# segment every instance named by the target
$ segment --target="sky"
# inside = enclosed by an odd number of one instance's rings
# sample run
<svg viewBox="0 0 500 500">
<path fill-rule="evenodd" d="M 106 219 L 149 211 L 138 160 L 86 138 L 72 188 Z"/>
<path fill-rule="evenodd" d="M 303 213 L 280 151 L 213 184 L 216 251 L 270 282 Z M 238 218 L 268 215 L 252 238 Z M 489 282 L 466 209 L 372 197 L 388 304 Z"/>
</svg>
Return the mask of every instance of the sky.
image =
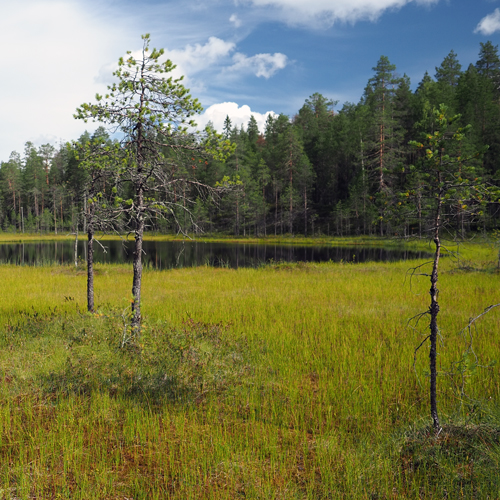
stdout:
<svg viewBox="0 0 500 500">
<path fill-rule="evenodd" d="M 103 93 L 112 82 L 117 60 L 128 52 L 142 49 L 141 34 L 150 33 L 152 47 L 164 48 L 167 56 L 176 66 L 174 76 L 184 75 L 184 84 L 201 103 L 205 111 L 195 119 L 201 127 L 210 121 L 219 131 L 227 114 L 235 125 L 246 125 L 253 113 L 262 132 L 268 113 L 283 113 L 292 117 L 312 94 L 317 92 L 338 103 L 336 109 L 348 102 L 358 103 L 381 55 L 387 56 L 400 75 L 407 74 L 414 89 L 427 70 L 432 77 L 445 57 L 453 49 L 464 69 L 477 61 L 481 42 L 500 43 L 500 0 L 111 0 L 0 0 L 0 58 L 3 71 L 0 80 L 0 161 L 8 161 L 13 150 L 23 155 L 26 142 L 58 145 L 77 138 L 86 130 L 93 131 L 98 125 L 73 119 L 76 108 L 84 102 L 95 102 L 95 93 Z"/>
</svg>

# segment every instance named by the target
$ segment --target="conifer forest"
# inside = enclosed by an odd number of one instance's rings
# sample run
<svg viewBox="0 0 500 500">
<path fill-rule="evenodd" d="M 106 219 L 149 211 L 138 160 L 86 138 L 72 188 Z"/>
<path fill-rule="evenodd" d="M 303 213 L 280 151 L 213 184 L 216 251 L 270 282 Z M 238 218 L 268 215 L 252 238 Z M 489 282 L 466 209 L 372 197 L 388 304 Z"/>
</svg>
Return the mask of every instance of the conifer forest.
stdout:
<svg viewBox="0 0 500 500">
<path fill-rule="evenodd" d="M 458 185 L 465 177 L 491 194 L 500 181 L 500 60 L 497 47 L 489 42 L 480 44 L 477 62 L 463 69 L 453 49 L 438 67 L 426 73 L 413 91 L 409 78 L 395 67 L 386 56 L 381 56 L 373 68 L 360 101 L 341 106 L 318 92 L 310 96 L 294 116 L 269 116 L 263 131 L 252 116 L 246 127 L 236 128 L 227 116 L 221 136 L 233 146 L 225 157 L 198 154 L 195 147 L 188 147 L 169 164 L 171 186 L 168 216 L 159 217 L 154 210 L 148 212 L 145 230 L 163 233 L 221 233 L 239 236 L 292 235 L 339 235 L 422 236 L 429 230 L 434 211 L 433 195 L 424 188 L 437 182 L 423 167 L 430 150 L 426 143 L 436 132 L 436 115 L 445 120 L 450 139 L 445 159 L 458 165 Z M 97 192 L 93 170 L 82 166 L 82 149 L 92 143 L 110 148 L 119 143 L 109 130 L 101 126 L 95 132 L 84 134 L 70 144 L 46 144 L 38 147 L 27 141 L 23 152 L 14 152 L 0 166 L 0 226 L 2 230 L 16 232 L 65 233 L 85 230 L 86 214 L 99 193 L 102 208 L 107 194 L 126 200 L 132 184 L 120 178 L 120 169 L 109 166 L 110 176 L 102 176 Z M 469 191 L 457 195 L 453 189 L 444 199 L 445 214 L 454 230 L 462 234 L 472 231 L 490 231 L 498 227 L 500 216 L 498 197 Z M 109 216 L 111 227 L 127 228 L 126 212 Z"/>
</svg>

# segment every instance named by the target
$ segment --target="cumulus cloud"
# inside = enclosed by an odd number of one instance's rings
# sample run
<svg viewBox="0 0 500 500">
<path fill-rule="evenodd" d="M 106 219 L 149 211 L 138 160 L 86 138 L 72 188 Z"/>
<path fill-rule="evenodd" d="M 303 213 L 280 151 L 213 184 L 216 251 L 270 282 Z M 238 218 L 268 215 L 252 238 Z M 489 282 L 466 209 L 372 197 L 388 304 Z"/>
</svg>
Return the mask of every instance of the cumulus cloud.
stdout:
<svg viewBox="0 0 500 500">
<path fill-rule="evenodd" d="M 71 0 L 19 0 L 4 4 L 0 18 L 0 45 L 5 48 L 0 54 L 0 64 L 4 69 L 0 84 L 0 107 L 2 114 L 0 125 L 0 160 L 5 161 L 13 150 L 22 152 L 26 141 L 32 141 L 38 146 L 43 142 L 76 138 L 91 125 L 72 119 L 77 106 L 84 102 L 92 100 L 95 93 L 103 91 L 103 86 L 97 85 L 95 79 L 100 67 L 117 56 L 116 46 L 127 46 L 130 35 L 104 23 Z"/>
<path fill-rule="evenodd" d="M 109 2 L 86 2 L 82 0 L 18 0 L 4 4 L 0 18 L 0 43 L 5 49 L 0 54 L 0 62 L 4 70 L 0 83 L 0 107 L 2 114 L 0 125 L 0 161 L 6 161 L 13 150 L 22 153 L 25 141 L 33 141 L 37 147 L 46 142 L 57 142 L 75 139 L 86 129 L 92 131 L 98 125 L 75 120 L 72 113 L 84 102 L 92 102 L 96 93 L 106 93 L 106 86 L 116 80 L 112 74 L 117 68 L 117 60 L 127 48 L 137 49 L 141 47 L 139 36 L 144 19 L 151 23 L 149 10 L 145 9 L 144 18 L 137 19 L 136 13 L 118 9 Z M 172 47 L 166 50 L 165 57 L 171 59 L 177 66 L 173 77 L 186 76 L 185 83 L 194 95 L 214 103 L 211 93 L 217 86 L 227 88 L 228 82 L 232 85 L 235 79 L 253 74 L 263 78 L 269 78 L 289 62 L 284 54 L 243 54 L 237 51 L 236 43 L 213 36 L 200 36 L 198 30 L 197 39 L 183 34 L 161 41 L 153 34 L 152 45 Z M 235 13 L 230 21 L 236 26 L 241 22 Z M 234 116 L 237 122 L 241 110 Z M 140 51 L 135 51 L 133 55 L 140 56 Z M 227 29 L 227 16 L 224 20 Z"/>
<path fill-rule="evenodd" d="M 239 107 L 237 103 L 231 102 L 225 102 L 212 105 L 205 110 L 203 114 L 196 118 L 199 127 L 204 128 L 210 121 L 217 131 L 222 132 L 224 125 L 224 121 L 227 115 L 231 119 L 232 125 L 240 127 L 242 125 L 246 128 L 251 116 L 253 115 L 257 122 L 260 132 L 264 133 L 265 123 L 269 115 L 276 116 L 276 113 L 269 111 L 263 114 L 251 111 L 250 107 L 246 105 Z"/>
<path fill-rule="evenodd" d="M 375 20 L 385 11 L 389 9 L 398 9 L 409 3 L 415 3 L 423 5 L 430 5 L 438 2 L 440 0 L 322 0 L 310 0 L 306 2 L 302 0 L 248 0 L 248 2 L 258 7 L 271 7 L 277 9 L 285 20 L 292 23 L 299 24 L 314 22 L 319 22 L 326 25 L 331 25 L 337 22 L 347 22 L 354 23 L 360 20 Z"/>
<path fill-rule="evenodd" d="M 201 44 L 187 45 L 184 49 L 165 50 L 166 57 L 172 60 L 173 63 L 188 76 L 194 75 L 214 65 L 219 63 L 230 55 L 235 49 L 235 44 L 232 42 L 228 42 L 216 37 L 210 37 L 206 43 L 202 45 Z"/>
<path fill-rule="evenodd" d="M 498 7 L 494 12 L 484 17 L 478 24 L 473 33 L 479 33 L 483 35 L 490 35 L 500 30 L 500 10 Z"/>
<path fill-rule="evenodd" d="M 257 54 L 251 57 L 238 52 L 231 56 L 236 48 L 236 43 L 225 41 L 216 37 L 210 37 L 204 45 L 199 44 L 189 45 L 179 50 L 166 50 L 164 55 L 177 65 L 176 75 L 184 75 L 189 79 L 208 69 L 214 74 L 218 69 L 224 72 L 231 72 L 235 74 L 244 74 L 253 73 L 258 77 L 271 78 L 277 71 L 286 67 L 288 60 L 287 56 L 281 53 L 269 54 Z"/>
<path fill-rule="evenodd" d="M 171 73 L 175 78 L 184 77 L 184 84 L 196 93 L 204 93 L 207 79 L 212 83 L 226 80 L 229 75 L 236 78 L 250 74 L 268 79 L 281 69 L 285 68 L 288 63 L 288 59 L 286 55 L 280 53 L 270 54 L 259 54 L 248 56 L 239 52 L 235 52 L 236 44 L 216 37 L 210 37 L 205 44 L 190 44 L 181 49 L 165 49 L 164 60 L 169 59 L 177 66 Z M 116 63 L 102 67 L 98 81 L 108 83 L 111 74 L 116 68 Z M 134 58 L 142 58 L 141 51 L 136 51 L 131 54 Z"/>
<path fill-rule="evenodd" d="M 241 27 L 242 23 L 241 21 L 236 14 L 232 14 L 229 19 L 230 22 L 233 23 L 236 28 L 237 28 Z"/>
<path fill-rule="evenodd" d="M 287 56 L 281 53 L 269 54 L 259 54 L 249 57 L 237 52 L 233 57 L 234 64 L 228 68 L 228 71 L 242 73 L 246 72 L 255 74 L 258 77 L 263 77 L 267 79 L 274 75 L 277 71 L 286 67 L 288 60 Z"/>
</svg>

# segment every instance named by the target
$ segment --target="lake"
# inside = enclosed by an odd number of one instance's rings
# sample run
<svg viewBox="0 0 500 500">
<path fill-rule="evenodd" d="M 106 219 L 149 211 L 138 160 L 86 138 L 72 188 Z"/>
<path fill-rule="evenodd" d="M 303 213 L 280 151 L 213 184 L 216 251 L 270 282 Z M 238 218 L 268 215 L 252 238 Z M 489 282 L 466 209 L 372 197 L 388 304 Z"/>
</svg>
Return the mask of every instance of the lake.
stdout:
<svg viewBox="0 0 500 500">
<path fill-rule="evenodd" d="M 339 262 L 396 261 L 428 257 L 430 253 L 369 247 L 302 246 L 290 245 L 232 243 L 192 241 L 143 241 L 144 253 L 143 258 L 144 266 L 160 269 L 209 265 L 217 267 L 255 267 L 274 262 L 325 262 L 330 261 Z M 41 241 L 37 242 L 0 244 L 0 262 L 22 265 L 39 265 L 55 263 L 64 264 L 74 264 L 74 241 Z M 106 251 L 101 248 L 99 244 L 94 244 L 94 261 L 102 263 L 120 263 L 131 262 L 133 257 L 133 240 L 125 242 L 113 240 L 100 240 Z M 81 239 L 78 243 L 78 258 L 82 261 L 86 261 L 86 241 Z"/>
</svg>

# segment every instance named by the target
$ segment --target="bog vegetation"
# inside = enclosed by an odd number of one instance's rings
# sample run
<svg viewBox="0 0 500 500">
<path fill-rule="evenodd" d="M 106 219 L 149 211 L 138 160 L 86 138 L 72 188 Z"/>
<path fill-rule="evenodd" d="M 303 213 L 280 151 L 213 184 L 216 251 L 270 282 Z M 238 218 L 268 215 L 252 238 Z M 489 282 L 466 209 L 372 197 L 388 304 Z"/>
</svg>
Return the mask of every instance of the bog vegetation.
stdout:
<svg viewBox="0 0 500 500">
<path fill-rule="evenodd" d="M 415 347 L 427 334 L 427 326 L 417 331 L 407 328 L 407 319 L 428 305 L 428 283 L 414 277 L 411 288 L 404 278 L 409 263 L 337 264 L 276 264 L 256 269 L 199 268 L 165 271 L 145 271 L 143 312 L 146 326 L 140 343 L 122 347 L 129 314 L 130 269 L 119 265 L 96 265 L 96 315 L 85 312 L 85 272 L 69 266 L 26 267 L 2 266 L 0 276 L 4 286 L 17 290 L 1 302 L 0 401 L 0 489 L 4 498 L 231 498 L 496 498 L 500 490 L 499 460 L 498 357 L 498 313 L 485 316 L 474 333 L 473 352 L 468 349 L 470 337 L 458 334 L 469 318 L 488 306 L 497 292 L 497 276 L 490 272 L 496 263 L 496 250 L 476 244 L 462 259 L 461 269 L 445 258 L 440 284 L 443 291 L 438 394 L 442 431 L 436 439 L 428 415 L 428 358 L 424 353 L 417 357 L 416 372 L 412 366 Z"/>
</svg>

